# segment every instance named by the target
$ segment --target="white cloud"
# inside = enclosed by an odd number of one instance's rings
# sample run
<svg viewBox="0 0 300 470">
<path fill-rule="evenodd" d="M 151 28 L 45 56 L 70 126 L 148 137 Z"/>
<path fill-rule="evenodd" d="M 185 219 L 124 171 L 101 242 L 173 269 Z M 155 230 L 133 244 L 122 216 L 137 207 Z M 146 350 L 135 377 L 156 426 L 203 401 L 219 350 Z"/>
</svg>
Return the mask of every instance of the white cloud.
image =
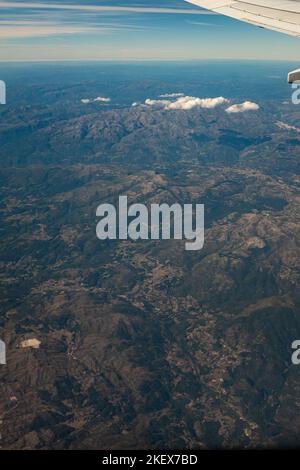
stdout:
<svg viewBox="0 0 300 470">
<path fill-rule="evenodd" d="M 154 106 L 167 107 L 171 102 L 168 100 L 160 100 L 150 99 L 146 99 L 145 102 L 146 105 L 150 106 Z"/>
<path fill-rule="evenodd" d="M 111 101 L 111 99 L 110 98 L 102 97 L 100 97 L 100 96 L 96 98 L 92 101 L 97 102 L 103 102 L 107 103 Z"/>
<path fill-rule="evenodd" d="M 281 129 L 288 130 L 292 130 L 298 132 L 300 132 L 300 128 L 296 127 L 297 126 L 290 125 L 286 123 L 279 121 L 277 122 L 276 123 L 277 127 L 279 127 Z"/>
<path fill-rule="evenodd" d="M 158 97 L 163 98 L 173 98 L 185 96 L 184 95 L 183 93 L 166 93 L 168 94 L 163 94 Z"/>
<path fill-rule="evenodd" d="M 229 100 L 223 97 L 209 98 L 202 98 L 187 96 L 181 96 L 174 101 L 166 100 L 158 100 L 148 99 L 144 101 L 147 106 L 152 106 L 163 107 L 164 109 L 179 110 L 190 110 L 196 107 L 204 108 L 208 109 L 212 109 L 223 104 L 229 103 Z"/>
<path fill-rule="evenodd" d="M 163 13 L 208 15 L 214 15 L 214 13 L 210 11 L 197 9 L 169 8 L 142 7 L 136 6 L 111 6 L 91 5 L 87 5 L 55 3 L 54 4 L 50 3 L 16 2 L 0 1 L 0 8 L 29 9 L 63 10 L 93 11 L 98 12 L 117 12 L 124 13 L 122 12 L 145 13 Z"/>
<path fill-rule="evenodd" d="M 98 28 L 98 29 L 86 26 L 53 25 L 49 23 L 45 23 L 41 24 L 31 22 L 27 22 L 12 24 L 5 24 L 0 22 L 0 38 L 3 39 L 28 38 L 35 37 L 41 37 L 54 35 L 58 35 L 75 34 L 84 33 L 96 31 L 108 31 L 104 28 Z"/>
<path fill-rule="evenodd" d="M 239 113 L 249 111 L 255 111 L 259 109 L 259 105 L 253 102 L 247 101 L 244 102 L 240 104 L 236 104 L 229 107 L 226 110 L 227 113 Z"/>
<path fill-rule="evenodd" d="M 216 26 L 216 24 L 204 22 L 192 21 L 187 20 L 186 23 L 193 25 L 200 26 L 210 26 L 208 27 L 214 26 L 212 27 Z"/>
<path fill-rule="evenodd" d="M 190 110 L 194 108 L 213 109 L 219 106 L 225 105 L 230 103 L 230 100 L 222 96 L 210 98 L 202 98 L 190 96 L 185 96 L 181 93 L 171 93 L 169 94 L 160 95 L 160 98 L 170 98 L 168 99 L 146 99 L 142 106 L 149 107 L 156 107 L 168 110 Z M 239 113 L 249 111 L 255 111 L 259 109 L 259 105 L 250 101 L 246 101 L 242 103 L 231 105 L 224 110 L 228 113 Z M 138 106 L 140 103 L 133 103 L 132 106 Z"/>
<path fill-rule="evenodd" d="M 223 97 L 209 98 L 201 98 L 186 96 L 184 96 L 169 104 L 168 109 L 174 109 L 189 110 L 195 107 L 210 109 L 214 108 L 221 105 L 229 102 L 229 100 Z"/>
<path fill-rule="evenodd" d="M 106 97 L 103 97 L 99 96 L 99 97 L 92 99 L 81 99 L 81 103 L 86 104 L 88 104 L 94 102 L 98 102 L 107 103 L 111 101 L 111 99 Z"/>
</svg>

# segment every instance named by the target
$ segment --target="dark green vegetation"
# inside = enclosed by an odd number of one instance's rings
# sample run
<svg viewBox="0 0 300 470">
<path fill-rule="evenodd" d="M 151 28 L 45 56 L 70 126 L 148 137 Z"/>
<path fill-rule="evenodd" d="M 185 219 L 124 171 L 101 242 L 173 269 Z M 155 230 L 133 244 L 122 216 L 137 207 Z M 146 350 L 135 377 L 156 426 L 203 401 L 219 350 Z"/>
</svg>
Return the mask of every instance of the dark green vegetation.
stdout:
<svg viewBox="0 0 300 470">
<path fill-rule="evenodd" d="M 229 115 L 222 109 L 181 111 L 134 108 L 125 103 L 118 105 L 81 105 L 80 98 L 101 95 L 100 85 L 83 81 L 75 98 L 70 84 L 50 85 L 32 78 L 11 107 L 1 108 L 1 208 L 1 303 L 0 336 L 8 345 L 8 364 L 0 368 L 0 414 L 2 418 L 2 447 L 23 449 L 144 448 L 286 447 L 299 445 L 300 415 L 300 368 L 291 364 L 291 342 L 300 338 L 300 132 L 283 125 L 298 127 L 300 108 L 283 102 L 285 90 L 271 80 L 274 90 L 266 97 L 266 89 L 255 99 L 253 91 L 261 82 L 236 82 L 239 89 L 245 89 L 244 99 L 254 99 L 261 107 L 259 112 Z M 96 207 L 102 202 L 116 202 L 121 194 L 128 195 L 131 202 L 202 203 L 206 204 L 206 242 L 202 252 L 186 252 L 181 241 L 101 242 L 95 237 Z M 155 98 L 159 93 L 181 91 L 183 84 L 171 82 L 164 78 L 149 80 L 120 80 L 114 100 L 122 102 L 121 93 L 134 101 L 134 93 L 145 93 L 138 99 Z M 197 96 L 217 96 L 215 82 L 209 95 L 206 80 L 190 84 L 182 91 Z M 41 341 L 39 349 L 20 348 L 22 341 L 35 338 Z M 233 93 L 229 74 L 218 93 L 229 96 Z M 37 102 L 30 104 L 28 92 Z M 280 100 L 272 97 L 276 90 Z"/>
</svg>

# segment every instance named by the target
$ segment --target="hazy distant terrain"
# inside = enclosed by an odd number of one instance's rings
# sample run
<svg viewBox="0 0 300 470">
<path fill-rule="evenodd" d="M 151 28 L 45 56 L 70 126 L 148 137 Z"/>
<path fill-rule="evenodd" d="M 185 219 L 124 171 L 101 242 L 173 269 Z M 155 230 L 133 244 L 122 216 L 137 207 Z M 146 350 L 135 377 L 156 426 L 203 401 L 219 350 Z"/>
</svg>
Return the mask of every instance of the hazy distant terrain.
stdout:
<svg viewBox="0 0 300 470">
<path fill-rule="evenodd" d="M 13 449 L 193 448 L 299 446 L 300 414 L 300 368 L 291 364 L 291 342 L 300 338 L 300 107 L 291 104 L 291 91 L 284 79 L 290 64 L 206 63 L 158 65 L 61 65 L 3 66 L 2 75 L 8 86 L 8 105 L 0 107 L 1 205 L 1 303 L 0 336 L 7 344 L 7 366 L 0 366 L 0 404 L 2 448 Z M 130 202 L 204 203 L 206 208 L 206 239 L 203 251 L 186 252 L 182 241 L 122 241 L 100 242 L 95 236 L 97 206 L 104 202 L 117 203 L 118 195 L 128 195 Z M 212 108 L 170 109 L 174 93 L 201 99 L 223 96 L 228 102 Z M 258 105 L 258 110 L 239 113 L 225 111 L 231 106 L 249 101 Z M 40 341 L 39 348 L 21 347 L 28 338 Z"/>
</svg>

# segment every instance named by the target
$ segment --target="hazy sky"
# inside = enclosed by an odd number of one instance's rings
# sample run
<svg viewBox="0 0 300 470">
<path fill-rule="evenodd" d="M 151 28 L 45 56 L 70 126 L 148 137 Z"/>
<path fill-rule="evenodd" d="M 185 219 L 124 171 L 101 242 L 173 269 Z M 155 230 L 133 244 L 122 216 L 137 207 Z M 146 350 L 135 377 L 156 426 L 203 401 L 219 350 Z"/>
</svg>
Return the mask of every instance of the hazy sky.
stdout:
<svg viewBox="0 0 300 470">
<path fill-rule="evenodd" d="M 154 59 L 164 59 L 168 60 L 181 59 L 236 58 L 253 59 L 282 59 L 297 60 L 299 56 L 300 39 L 261 29 L 199 9 L 181 0 L 61 0 L 17 1 L 12 0 L 4 2 L 0 1 L 0 60 L 99 59 L 111 60 Z"/>
</svg>

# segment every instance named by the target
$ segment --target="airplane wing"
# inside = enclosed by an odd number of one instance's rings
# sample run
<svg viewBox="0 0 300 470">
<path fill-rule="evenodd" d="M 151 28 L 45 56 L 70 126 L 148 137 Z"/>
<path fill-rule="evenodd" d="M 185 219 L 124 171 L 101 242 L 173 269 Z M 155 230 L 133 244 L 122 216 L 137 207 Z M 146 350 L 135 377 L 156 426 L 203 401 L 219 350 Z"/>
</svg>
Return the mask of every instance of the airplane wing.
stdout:
<svg viewBox="0 0 300 470">
<path fill-rule="evenodd" d="M 277 31 L 295 36 L 300 36 L 300 0 L 248 0 L 244 2 L 237 0 L 187 0 L 188 2 L 230 17 L 261 27 Z"/>
<path fill-rule="evenodd" d="M 185 0 L 198 6 L 257 26 L 263 28 L 269 29 L 294 36 L 300 36 L 300 0 L 249 0 L 245 1 L 235 0 Z M 300 69 L 290 73 L 288 79 L 290 83 L 300 79 Z"/>
</svg>

